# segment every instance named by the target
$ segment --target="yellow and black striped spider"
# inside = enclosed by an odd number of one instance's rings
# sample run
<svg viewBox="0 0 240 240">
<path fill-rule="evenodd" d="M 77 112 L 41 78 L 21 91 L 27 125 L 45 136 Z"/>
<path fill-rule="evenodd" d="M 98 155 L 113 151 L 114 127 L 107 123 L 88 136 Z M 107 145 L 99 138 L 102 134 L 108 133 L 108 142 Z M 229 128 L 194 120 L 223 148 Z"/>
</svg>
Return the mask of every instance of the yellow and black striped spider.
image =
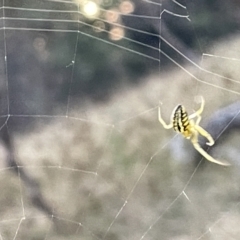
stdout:
<svg viewBox="0 0 240 240">
<path fill-rule="evenodd" d="M 158 119 L 165 129 L 169 129 L 172 128 L 177 132 L 181 133 L 185 138 L 190 139 L 195 149 L 204 157 L 208 160 L 215 163 L 222 165 L 229 165 L 228 163 L 219 161 L 215 159 L 202 149 L 198 142 L 198 135 L 200 134 L 206 138 L 208 139 L 207 145 L 211 146 L 215 143 L 211 135 L 205 130 L 201 127 L 200 128 L 199 124 L 201 120 L 201 114 L 204 108 L 204 104 L 205 104 L 203 97 L 201 97 L 202 102 L 200 107 L 197 111 L 192 114 L 188 116 L 184 106 L 180 105 L 179 105 L 172 111 L 171 122 L 167 125 L 163 119 L 162 120 L 160 107 L 159 106 L 158 115 Z M 196 121 L 192 120 L 197 117 Z"/>
</svg>

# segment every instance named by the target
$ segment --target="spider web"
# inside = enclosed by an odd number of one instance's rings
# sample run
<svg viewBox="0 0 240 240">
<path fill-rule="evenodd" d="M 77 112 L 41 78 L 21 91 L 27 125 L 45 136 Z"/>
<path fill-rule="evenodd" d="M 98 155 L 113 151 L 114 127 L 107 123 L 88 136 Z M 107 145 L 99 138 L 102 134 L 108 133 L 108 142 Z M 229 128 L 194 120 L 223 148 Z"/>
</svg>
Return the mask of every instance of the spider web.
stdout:
<svg viewBox="0 0 240 240">
<path fill-rule="evenodd" d="M 211 155 L 228 160 L 233 165 L 227 168 L 201 160 L 196 162 L 194 156 L 192 146 L 172 131 L 163 129 L 157 119 L 159 101 L 163 102 L 162 113 L 165 120 L 169 119 L 172 109 L 181 102 L 191 113 L 199 107 L 195 97 L 201 95 L 207 100 L 202 120 L 218 109 L 239 99 L 240 92 L 238 74 L 240 59 L 238 55 L 239 36 L 232 36 L 215 43 L 209 48 L 205 49 L 200 34 L 196 31 L 192 16 L 188 6 L 176 1 L 172 1 L 172 9 L 165 8 L 164 2 L 144 1 L 145 6 L 154 7 L 157 13 L 139 14 L 119 12 L 121 16 L 130 16 L 130 22 L 147 19 L 153 19 L 160 33 L 154 34 L 139 28 L 135 25 L 124 25 L 122 21 L 110 23 L 112 28 L 107 27 L 108 20 L 100 15 L 94 17 L 95 25 L 84 16 L 83 2 L 61 1 L 1 1 L 1 77 L 1 132 L 7 129 L 13 141 L 13 146 L 8 153 L 3 140 L 1 148 L 1 198 L 0 239 L 157 239 L 239 239 L 239 211 L 238 136 L 233 134 L 212 151 Z M 87 45 L 99 47 L 90 52 L 88 58 L 104 62 L 102 56 L 97 55 L 100 49 L 109 49 L 104 56 L 113 56 L 102 68 L 112 67 L 121 69 L 119 65 L 123 58 L 133 59 L 137 56 L 145 65 L 158 67 L 145 77 L 147 81 L 133 87 L 117 85 L 112 87 L 112 98 L 100 103 L 84 98 L 76 101 L 76 96 L 81 95 L 87 77 L 94 73 L 95 67 L 88 67 L 81 57 Z M 182 48 L 175 45 L 168 33 L 164 31 L 164 18 L 173 19 L 180 24 L 187 22 L 199 43 L 200 54 L 183 53 Z M 144 43 L 126 33 L 136 33 L 148 37 L 159 37 L 158 46 Z M 116 9 L 110 8 L 112 1 L 102 1 L 109 7 L 97 9 L 111 16 L 115 17 Z M 216 140 L 221 138 L 227 128 L 238 115 L 238 110 L 229 122 L 224 125 Z M 9 165 L 7 160 L 13 153 L 17 166 Z M 57 93 L 61 93 L 61 105 L 57 103 Z M 166 71 L 162 62 L 167 62 L 168 66 Z M 108 40 L 103 34 L 109 34 Z"/>
</svg>

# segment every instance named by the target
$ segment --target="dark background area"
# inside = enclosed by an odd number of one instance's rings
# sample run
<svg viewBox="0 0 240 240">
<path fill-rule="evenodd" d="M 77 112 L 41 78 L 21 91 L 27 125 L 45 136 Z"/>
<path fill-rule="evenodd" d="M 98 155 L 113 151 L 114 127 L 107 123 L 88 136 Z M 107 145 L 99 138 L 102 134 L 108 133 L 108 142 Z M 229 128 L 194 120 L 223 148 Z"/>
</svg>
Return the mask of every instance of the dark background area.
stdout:
<svg viewBox="0 0 240 240">
<path fill-rule="evenodd" d="M 82 100 L 88 98 L 98 101 L 105 101 L 124 86 L 137 84 L 143 81 L 146 75 L 161 68 L 161 71 L 170 71 L 174 64 L 168 59 L 166 55 L 181 64 L 186 64 L 188 60 L 175 51 L 169 44 L 171 44 L 186 57 L 197 63 L 201 58 L 201 53 L 219 39 L 238 32 L 240 23 L 239 16 L 239 5 L 237 1 L 203 1 L 199 2 L 179 1 L 186 9 L 171 1 L 163 1 L 154 5 L 143 1 L 133 1 L 134 9 L 133 15 L 121 15 L 121 23 L 125 31 L 125 38 L 119 41 L 110 41 L 108 33 L 112 23 L 106 23 L 106 31 L 96 33 L 91 26 L 97 19 L 87 19 L 80 13 L 62 13 L 20 10 L 17 8 L 65 10 L 71 10 L 78 11 L 77 5 L 57 2 L 41 1 L 5 1 L 5 6 L 0 13 L 6 17 L 0 21 L 6 28 L 2 30 L 1 43 L 1 53 L 2 65 L 4 65 L 4 45 L 6 45 L 8 86 L 9 90 L 10 114 L 51 114 L 58 104 L 66 105 L 69 98 L 74 102 L 81 104 Z M 4 109 L 7 105 L 4 100 L 6 91 L 3 84 L 1 97 L 2 113 L 7 113 Z M 160 21 L 160 14 L 163 10 L 189 17 L 190 22 L 184 17 L 180 18 L 166 12 L 162 13 Z M 121 1 L 114 1 L 106 8 L 118 7 Z M 49 19 L 75 20 L 72 22 L 54 22 Z M 64 114 L 65 108 L 61 108 L 60 114 Z M 75 62 L 71 66 L 74 56 L 76 56 Z M 145 57 L 132 52 L 142 53 Z M 135 17 L 138 16 L 151 16 L 151 18 L 145 17 Z M 98 16 L 104 21 L 104 16 Z M 107 40 L 110 44 L 103 43 Z M 30 19 L 41 19 L 35 21 Z M 117 46 L 111 45 L 111 42 Z"/>
</svg>

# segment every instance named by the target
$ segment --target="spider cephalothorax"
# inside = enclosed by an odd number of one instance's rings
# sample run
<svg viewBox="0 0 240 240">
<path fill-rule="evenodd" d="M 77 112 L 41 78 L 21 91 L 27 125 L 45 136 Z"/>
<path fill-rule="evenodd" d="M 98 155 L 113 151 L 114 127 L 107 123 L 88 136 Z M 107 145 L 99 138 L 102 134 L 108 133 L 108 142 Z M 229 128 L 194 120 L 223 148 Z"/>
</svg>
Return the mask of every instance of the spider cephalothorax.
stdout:
<svg viewBox="0 0 240 240">
<path fill-rule="evenodd" d="M 208 160 L 215 163 L 222 165 L 229 165 L 228 163 L 220 161 L 215 159 L 202 149 L 198 142 L 198 135 L 200 134 L 206 138 L 208 139 L 207 145 L 211 146 L 215 143 L 211 135 L 205 130 L 201 127 L 200 128 L 199 124 L 201 120 L 201 114 L 204 108 L 204 101 L 203 97 L 201 97 L 202 101 L 201 106 L 196 112 L 188 116 L 184 106 L 182 105 L 178 105 L 173 111 L 170 124 L 166 124 L 164 120 L 163 119 L 162 120 L 160 107 L 159 106 L 158 117 L 159 121 L 163 126 L 164 128 L 168 129 L 172 128 L 176 131 L 182 134 L 185 138 L 190 139 L 195 149 L 203 156 Z M 196 117 L 197 117 L 196 121 L 192 120 Z"/>
</svg>

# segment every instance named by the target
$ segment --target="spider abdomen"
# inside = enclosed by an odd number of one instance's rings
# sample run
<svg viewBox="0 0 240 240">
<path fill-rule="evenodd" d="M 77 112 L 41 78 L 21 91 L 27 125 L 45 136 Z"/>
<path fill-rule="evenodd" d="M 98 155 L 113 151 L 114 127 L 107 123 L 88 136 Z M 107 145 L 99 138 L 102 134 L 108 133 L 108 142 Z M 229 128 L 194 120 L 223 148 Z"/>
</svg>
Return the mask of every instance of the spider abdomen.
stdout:
<svg viewBox="0 0 240 240">
<path fill-rule="evenodd" d="M 190 125 L 188 115 L 183 105 L 178 105 L 173 112 L 172 119 L 173 126 L 174 130 L 181 133 L 188 138 L 189 132 Z"/>
</svg>

